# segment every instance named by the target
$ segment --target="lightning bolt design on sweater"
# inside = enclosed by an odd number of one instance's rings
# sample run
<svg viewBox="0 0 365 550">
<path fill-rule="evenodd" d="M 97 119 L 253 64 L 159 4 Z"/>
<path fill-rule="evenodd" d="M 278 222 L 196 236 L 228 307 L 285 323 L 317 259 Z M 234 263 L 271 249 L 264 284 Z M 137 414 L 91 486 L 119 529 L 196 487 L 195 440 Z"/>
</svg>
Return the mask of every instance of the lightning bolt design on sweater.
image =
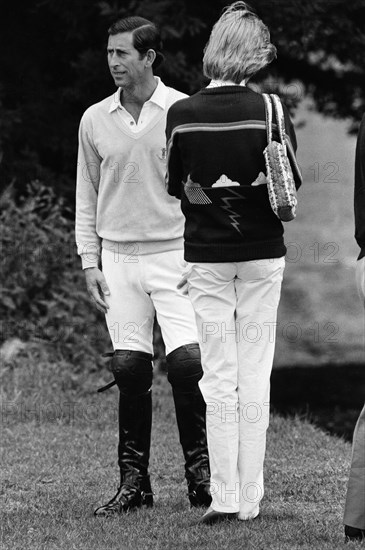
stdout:
<svg viewBox="0 0 365 550">
<path fill-rule="evenodd" d="M 239 223 L 237 219 L 242 216 L 236 212 L 232 207 L 230 203 L 232 201 L 243 200 L 244 198 L 243 196 L 237 193 L 231 188 L 227 188 L 227 192 L 234 196 L 228 197 L 230 196 L 224 197 L 221 199 L 225 205 L 220 207 L 228 212 L 231 220 L 231 224 L 238 233 L 243 236 L 239 228 Z"/>
</svg>

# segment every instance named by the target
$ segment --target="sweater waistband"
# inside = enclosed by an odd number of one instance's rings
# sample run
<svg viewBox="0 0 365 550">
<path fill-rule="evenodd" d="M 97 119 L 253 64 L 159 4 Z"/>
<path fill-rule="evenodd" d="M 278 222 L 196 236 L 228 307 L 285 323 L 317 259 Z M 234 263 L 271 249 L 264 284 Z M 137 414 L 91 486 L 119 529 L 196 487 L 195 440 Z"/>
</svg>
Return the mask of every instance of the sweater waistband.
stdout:
<svg viewBox="0 0 365 550">
<path fill-rule="evenodd" d="M 248 261 L 272 258 L 277 258 L 285 256 L 287 250 L 285 246 L 282 238 L 267 242 L 259 242 L 250 244 L 238 243 L 234 243 L 230 245 L 226 244 L 205 245 L 185 242 L 185 248 L 184 259 L 189 262 L 231 262 Z"/>
<path fill-rule="evenodd" d="M 178 237 L 178 238 L 159 241 L 143 241 L 123 242 L 119 242 L 103 239 L 102 243 L 102 247 L 117 254 L 123 254 L 133 256 L 137 256 L 155 253 L 167 252 L 167 251 L 183 249 L 184 245 L 183 237 Z"/>
</svg>

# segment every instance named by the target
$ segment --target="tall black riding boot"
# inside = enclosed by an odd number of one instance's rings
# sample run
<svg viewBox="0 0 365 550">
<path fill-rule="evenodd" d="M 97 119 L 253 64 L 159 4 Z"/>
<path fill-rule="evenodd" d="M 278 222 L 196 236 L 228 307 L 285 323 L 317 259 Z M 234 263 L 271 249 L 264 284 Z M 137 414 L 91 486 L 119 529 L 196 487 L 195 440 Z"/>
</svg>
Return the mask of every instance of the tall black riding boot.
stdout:
<svg viewBox="0 0 365 550">
<path fill-rule="evenodd" d="M 188 496 L 192 506 L 209 506 L 211 502 L 210 488 L 210 474 L 206 434 L 206 406 L 197 383 L 203 375 L 200 360 L 200 352 L 198 344 L 188 344 L 173 351 L 167 356 L 168 378 L 172 386 L 180 440 L 185 460 L 185 475 L 188 485 Z"/>
<path fill-rule="evenodd" d="M 119 408 L 119 431 L 118 462 L 121 476 L 120 485 L 116 494 L 108 503 L 95 510 L 94 514 L 98 516 L 107 516 L 128 511 L 145 505 L 149 507 L 153 506 L 153 496 L 148 471 L 151 435 L 152 411 L 151 385 L 152 381 L 152 374 L 151 355 L 146 353 L 123 350 L 117 350 L 112 359 L 111 368 L 120 391 Z"/>
</svg>

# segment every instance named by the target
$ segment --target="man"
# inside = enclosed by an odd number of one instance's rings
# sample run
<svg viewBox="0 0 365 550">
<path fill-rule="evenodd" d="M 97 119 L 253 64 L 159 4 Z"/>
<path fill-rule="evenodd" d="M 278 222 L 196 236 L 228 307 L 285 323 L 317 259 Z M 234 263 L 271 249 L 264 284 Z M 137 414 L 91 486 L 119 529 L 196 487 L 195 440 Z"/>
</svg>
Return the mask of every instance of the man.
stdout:
<svg viewBox="0 0 365 550">
<path fill-rule="evenodd" d="M 160 35 L 155 25 L 142 17 L 129 17 L 118 21 L 109 28 L 108 64 L 118 90 L 114 95 L 90 107 L 83 116 L 80 123 L 76 210 L 76 237 L 90 295 L 97 308 L 104 313 L 114 350 L 111 361 L 111 369 L 120 392 L 118 462 L 120 470 L 120 484 L 116 495 L 106 504 L 94 511 L 95 515 L 104 516 L 124 512 L 143 505 L 152 506 L 153 498 L 148 471 L 151 427 L 152 337 L 155 312 L 165 341 L 168 379 L 172 387 L 180 439 L 185 459 L 185 470 L 191 506 L 209 505 L 211 499 L 209 491 L 209 471 L 205 427 L 205 404 L 197 385 L 202 373 L 194 314 L 189 300 L 177 287 L 183 266 L 183 219 L 178 201 L 167 194 L 164 183 L 166 159 L 165 138 L 166 114 L 169 106 L 186 95 L 164 85 L 152 72 L 162 60 Z"/>
<path fill-rule="evenodd" d="M 352 453 L 351 468 L 348 484 L 344 516 L 345 532 L 346 540 L 361 540 L 365 539 L 365 404 L 357 421 L 354 433 Z M 357 141 L 355 164 L 355 194 L 354 198 L 355 220 L 355 237 L 358 244 L 361 249 L 358 259 L 356 269 L 356 275 L 359 293 L 365 307 L 365 114 L 361 123 Z"/>
</svg>

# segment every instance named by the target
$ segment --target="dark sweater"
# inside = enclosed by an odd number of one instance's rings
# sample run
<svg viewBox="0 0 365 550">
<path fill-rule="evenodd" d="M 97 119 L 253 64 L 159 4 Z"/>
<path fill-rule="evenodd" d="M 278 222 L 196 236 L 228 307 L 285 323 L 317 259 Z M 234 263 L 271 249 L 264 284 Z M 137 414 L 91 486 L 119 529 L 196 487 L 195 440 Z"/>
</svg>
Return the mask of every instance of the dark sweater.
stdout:
<svg viewBox="0 0 365 550">
<path fill-rule="evenodd" d="M 357 242 L 361 249 L 358 260 L 365 256 L 365 114 L 363 116 L 360 127 L 357 141 L 355 161 L 355 188 L 354 201 L 355 223 L 355 237 Z"/>
<path fill-rule="evenodd" d="M 270 207 L 266 183 L 252 186 L 262 172 L 260 179 L 266 173 L 263 151 L 267 144 L 264 103 L 262 95 L 242 86 L 224 86 L 204 89 L 190 97 L 176 102 L 168 111 L 166 132 L 168 142 L 167 181 L 168 193 L 180 199 L 182 210 L 186 218 L 184 235 L 186 260 L 192 262 L 229 262 L 281 257 L 286 253 L 283 237 L 283 226 Z M 287 111 L 284 105 L 288 150 L 295 164 L 296 137 Z M 297 176 L 296 186 L 300 187 L 301 179 Z"/>
</svg>

